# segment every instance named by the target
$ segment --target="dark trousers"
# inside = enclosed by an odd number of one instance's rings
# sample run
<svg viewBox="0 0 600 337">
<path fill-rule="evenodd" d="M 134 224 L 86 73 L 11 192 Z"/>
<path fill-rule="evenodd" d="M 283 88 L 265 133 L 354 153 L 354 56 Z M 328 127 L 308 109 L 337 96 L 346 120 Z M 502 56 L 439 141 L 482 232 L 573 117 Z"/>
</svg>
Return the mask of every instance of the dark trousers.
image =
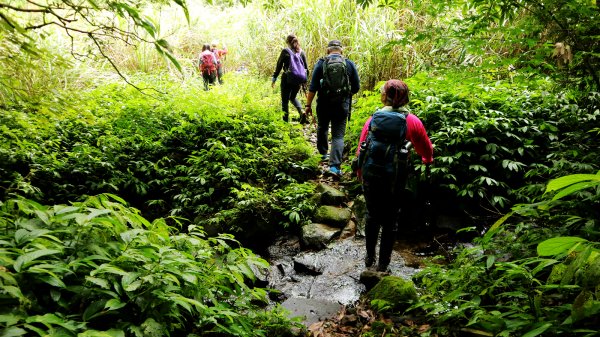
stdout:
<svg viewBox="0 0 600 337">
<path fill-rule="evenodd" d="M 221 64 L 217 69 L 217 74 L 216 76 L 219 83 L 219 84 L 223 84 L 223 76 L 224 70 L 223 72 L 223 67 Z"/>
<path fill-rule="evenodd" d="M 302 107 L 301 102 L 297 99 L 297 95 L 299 91 L 301 86 L 297 83 L 296 85 L 287 83 L 287 79 L 286 76 L 282 76 L 280 83 L 282 107 L 282 110 L 286 116 L 289 114 L 289 102 L 292 102 L 293 105 L 298 111 L 301 115 Z"/>
<path fill-rule="evenodd" d="M 339 168 L 343 160 L 344 138 L 348 114 L 349 114 L 350 98 L 337 102 L 331 102 L 324 99 L 318 99 L 317 104 L 317 118 L 318 122 L 317 131 L 317 149 L 320 154 L 324 155 L 328 153 L 329 145 L 328 140 L 329 129 L 331 125 L 331 151 L 329 161 L 329 166 L 335 166 Z"/>
<path fill-rule="evenodd" d="M 214 71 L 212 73 L 206 72 L 202 72 L 204 73 L 202 75 L 204 84 L 204 88 L 207 92 L 209 89 L 209 85 L 213 85 L 215 84 L 216 76 L 216 72 Z"/>
<path fill-rule="evenodd" d="M 368 257 L 375 257 L 376 244 L 381 231 L 381 238 L 379 251 L 378 264 L 379 268 L 385 268 L 389 265 L 398 227 L 399 215 L 403 201 L 404 188 L 406 181 L 406 175 L 404 171 L 399 176 L 393 189 L 391 185 L 393 180 L 382 178 L 363 181 L 363 190 L 366 202 L 367 214 L 365 230 L 366 252 Z"/>
</svg>

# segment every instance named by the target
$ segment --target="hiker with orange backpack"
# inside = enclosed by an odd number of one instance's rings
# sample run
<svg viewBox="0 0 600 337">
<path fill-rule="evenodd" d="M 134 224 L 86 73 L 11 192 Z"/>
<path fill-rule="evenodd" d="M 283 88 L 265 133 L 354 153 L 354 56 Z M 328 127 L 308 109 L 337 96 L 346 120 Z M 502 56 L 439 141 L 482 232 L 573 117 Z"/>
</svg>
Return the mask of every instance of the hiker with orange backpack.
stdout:
<svg viewBox="0 0 600 337">
<path fill-rule="evenodd" d="M 211 46 L 208 44 L 204 44 L 199 58 L 199 62 L 198 66 L 203 78 L 205 91 L 209 91 L 209 85 L 214 85 L 216 79 L 217 71 L 217 60 L 215 55 L 211 50 Z"/>
<path fill-rule="evenodd" d="M 219 84 L 223 84 L 223 74 L 224 72 L 223 67 L 223 63 L 224 57 L 227 53 L 227 49 L 224 45 L 222 49 L 218 49 L 217 43 L 213 41 L 211 48 L 211 50 L 215 56 L 217 61 L 217 79 L 219 83 Z"/>
<path fill-rule="evenodd" d="M 300 123 L 304 124 L 308 122 L 306 115 L 302 110 L 302 106 L 297 97 L 297 95 L 303 85 L 307 82 L 308 70 L 306 56 L 300 47 L 298 38 L 291 33 L 286 39 L 287 47 L 282 50 L 279 56 L 274 74 L 272 78 L 272 87 L 274 87 L 279 73 L 283 70 L 280 87 L 281 91 L 282 110 L 284 114 L 282 119 L 287 123 L 289 120 L 289 102 L 291 102 L 298 111 L 300 118 Z"/>
</svg>

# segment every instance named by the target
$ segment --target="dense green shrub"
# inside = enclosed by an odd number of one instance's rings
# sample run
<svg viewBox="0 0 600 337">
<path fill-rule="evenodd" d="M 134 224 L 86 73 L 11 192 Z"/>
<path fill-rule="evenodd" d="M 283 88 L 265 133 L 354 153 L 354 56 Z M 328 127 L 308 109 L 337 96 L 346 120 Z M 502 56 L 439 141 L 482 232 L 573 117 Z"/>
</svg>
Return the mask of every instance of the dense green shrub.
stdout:
<svg viewBox="0 0 600 337">
<path fill-rule="evenodd" d="M 269 266 L 266 262 L 238 244 L 231 236 L 225 235 L 209 238 L 196 226 L 189 226 L 185 235 L 162 219 L 150 222 L 116 196 L 100 195 L 72 205 L 43 206 L 27 199 L 12 199 L 0 204 L 0 321 L 4 327 L 2 334 L 9 336 L 60 334 L 65 336 L 86 335 L 134 336 L 195 334 L 200 336 L 218 334 L 233 336 L 270 336 L 274 333 L 281 333 L 292 326 L 280 309 L 266 311 L 255 303 L 266 302 L 266 290 L 248 286 L 254 278 L 253 269 L 260 270 Z"/>
<path fill-rule="evenodd" d="M 516 202 L 531 202 L 542 191 L 545 180 L 574 172 L 593 173 L 599 169 L 600 154 L 597 142 L 600 126 L 600 95 L 594 93 L 574 97 L 568 90 L 552 94 L 546 90 L 552 83 L 536 82 L 531 83 L 503 81 L 485 84 L 466 79 L 461 82 L 457 74 L 451 73 L 439 77 L 422 74 L 407 80 L 411 93 L 410 110 L 421 118 L 435 147 L 434 152 L 435 161 L 432 171 L 433 185 L 437 191 L 433 195 L 442 196 L 437 205 L 449 205 L 443 200 L 452 199 L 452 209 L 463 209 L 472 214 L 497 214 L 505 211 Z M 353 156 L 362 123 L 381 105 L 378 92 L 372 92 L 359 99 L 346 140 Z M 413 155 L 415 176 L 424 169 L 417 157 Z"/>
<path fill-rule="evenodd" d="M 309 217 L 312 206 L 301 200 L 311 192 L 305 189 L 291 188 L 315 176 L 317 164 L 312 158 L 314 151 L 297 128 L 279 122 L 272 99 L 263 101 L 266 94 L 258 90 L 248 91 L 244 85 L 257 87 L 252 80 L 240 78 L 236 85 L 242 98 L 216 89 L 209 94 L 203 92 L 197 95 L 188 88 L 169 88 L 174 94 L 160 102 L 122 85 L 110 85 L 78 97 L 76 109 L 46 116 L 37 112 L 7 111 L 0 136 L 5 141 L 0 148 L 0 169 L 1 197 L 30 188 L 38 193 L 34 196 L 49 203 L 62 203 L 101 193 L 114 193 L 127 200 L 150 218 L 174 215 L 193 220 L 198 224 L 216 227 L 219 232 L 256 233 L 258 229 L 269 232 L 278 225 L 299 225 Z M 250 107 L 244 100 L 253 100 Z"/>
<path fill-rule="evenodd" d="M 500 336 L 539 336 L 573 335 L 592 336 L 597 334 L 600 299 L 596 291 L 600 286 L 597 267 L 600 262 L 600 256 L 598 248 L 599 232 L 600 172 L 596 174 L 579 174 L 559 178 L 550 182 L 539 203 L 515 206 L 512 211 L 520 216 L 504 217 L 495 223 L 484 236 L 476 240 L 473 246 L 458 249 L 454 260 L 447 266 L 431 265 L 413 278 L 421 289 L 422 295 L 412 311 L 424 314 L 428 319 L 436 321 L 434 331 L 446 335 L 461 335 L 461 328 L 469 328 Z"/>
</svg>

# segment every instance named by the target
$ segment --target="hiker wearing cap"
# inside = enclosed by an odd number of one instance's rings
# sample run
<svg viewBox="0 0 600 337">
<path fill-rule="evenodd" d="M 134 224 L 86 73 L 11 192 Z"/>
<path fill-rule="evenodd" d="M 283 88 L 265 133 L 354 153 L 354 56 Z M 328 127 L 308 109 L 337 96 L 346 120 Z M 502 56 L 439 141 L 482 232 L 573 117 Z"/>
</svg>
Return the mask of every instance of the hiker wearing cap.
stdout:
<svg viewBox="0 0 600 337">
<path fill-rule="evenodd" d="M 312 109 L 312 101 L 318 92 L 316 106 L 318 123 L 317 130 L 317 149 L 323 160 L 329 160 L 329 172 L 335 176 L 340 177 L 342 173 L 341 168 L 346 123 L 349 116 L 352 95 L 358 92 L 360 88 L 360 82 L 358 73 L 354 63 L 342 55 L 342 43 L 337 40 L 331 40 L 327 46 L 327 56 L 319 59 L 314 67 L 307 96 L 306 113 L 311 115 Z M 330 124 L 332 137 L 331 151 L 329 154 L 328 135 Z"/>
<path fill-rule="evenodd" d="M 308 70 L 306 56 L 300 47 L 299 40 L 295 35 L 291 34 L 286 39 L 287 47 L 282 50 L 279 56 L 274 74 L 272 78 L 272 87 L 274 87 L 280 72 L 283 70 L 280 83 L 281 99 L 283 115 L 283 121 L 289 122 L 289 102 L 291 102 L 298 112 L 300 117 L 300 123 L 305 124 L 307 120 L 306 116 L 302 110 L 301 104 L 297 98 L 297 95 L 300 90 L 301 86 L 305 85 L 308 75 Z"/>
<path fill-rule="evenodd" d="M 433 161 L 433 146 L 420 119 L 406 108 L 409 101 L 409 90 L 406 84 L 399 80 L 393 79 L 386 82 L 381 89 L 381 101 L 384 107 L 376 111 L 365 123 L 360 136 L 359 144 L 356 154 L 358 160 L 353 163 L 353 167 L 362 183 L 363 191 L 365 197 L 367 211 L 365 232 L 366 246 L 365 266 L 370 267 L 374 265 L 376 246 L 380 230 L 381 236 L 377 270 L 386 272 L 390 261 L 399 219 L 398 214 L 404 201 L 403 196 L 408 170 L 408 161 L 409 151 L 412 146 L 427 166 L 427 174 Z"/>
<path fill-rule="evenodd" d="M 218 46 L 216 42 L 213 42 L 211 46 L 211 50 L 215 56 L 217 62 L 216 66 L 217 70 L 216 77 L 219 83 L 219 84 L 223 84 L 223 74 L 224 72 L 223 67 L 223 63 L 224 57 L 227 53 L 227 49 L 224 45 L 222 50 L 217 48 Z"/>
</svg>

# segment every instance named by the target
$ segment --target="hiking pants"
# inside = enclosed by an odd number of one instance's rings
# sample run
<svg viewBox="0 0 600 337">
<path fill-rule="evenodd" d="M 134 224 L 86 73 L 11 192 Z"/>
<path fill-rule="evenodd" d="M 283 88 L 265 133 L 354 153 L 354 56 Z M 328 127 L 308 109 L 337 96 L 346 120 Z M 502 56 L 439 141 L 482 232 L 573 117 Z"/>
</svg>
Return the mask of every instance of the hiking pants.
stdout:
<svg viewBox="0 0 600 337">
<path fill-rule="evenodd" d="M 287 79 L 286 76 L 282 76 L 280 83 L 282 107 L 282 111 L 283 111 L 285 115 L 289 115 L 289 102 L 292 102 L 293 106 L 300 112 L 302 111 L 302 106 L 300 102 L 297 98 L 297 95 L 299 91 L 301 86 L 287 83 Z"/>
<path fill-rule="evenodd" d="M 224 66 L 220 65 L 217 68 L 217 79 L 220 85 L 221 84 L 222 86 L 223 82 L 223 78 L 222 80 L 223 74 L 223 67 Z"/>
<path fill-rule="evenodd" d="M 381 233 L 381 238 L 379 250 L 378 264 L 378 268 L 386 269 L 391 260 L 391 256 L 398 229 L 399 214 L 403 199 L 403 192 L 406 180 L 406 174 L 399 178 L 394 191 L 390 189 L 391 179 L 380 178 L 375 181 L 363 181 L 363 190 L 366 202 L 367 213 L 365 229 L 366 253 L 368 257 L 375 257 L 376 246 L 380 231 Z"/>
<path fill-rule="evenodd" d="M 216 72 L 213 71 L 212 73 L 204 72 L 203 72 L 202 76 L 203 78 L 205 92 L 209 90 L 209 85 L 214 85 L 215 83 L 216 76 Z"/>
<path fill-rule="evenodd" d="M 329 166 L 335 166 L 339 168 L 342 162 L 344 145 L 344 137 L 347 119 L 347 111 L 343 104 L 331 105 L 324 105 L 317 102 L 317 117 L 318 121 L 317 130 L 317 150 L 322 155 L 328 154 L 328 140 L 329 128 L 331 124 L 331 151 L 329 159 Z"/>
</svg>

